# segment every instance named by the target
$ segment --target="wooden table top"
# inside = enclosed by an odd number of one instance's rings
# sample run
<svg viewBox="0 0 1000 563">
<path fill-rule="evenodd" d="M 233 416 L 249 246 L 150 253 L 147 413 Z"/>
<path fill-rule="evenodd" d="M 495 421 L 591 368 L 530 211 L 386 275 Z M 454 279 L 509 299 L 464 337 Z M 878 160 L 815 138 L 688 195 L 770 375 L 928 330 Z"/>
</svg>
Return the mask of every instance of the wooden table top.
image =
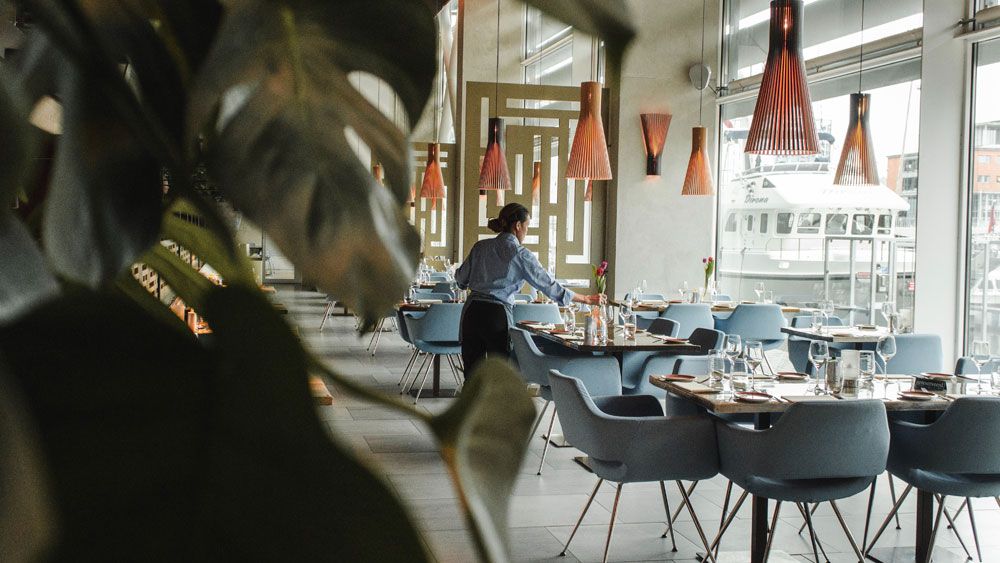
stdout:
<svg viewBox="0 0 1000 563">
<path fill-rule="evenodd" d="M 658 301 L 640 301 L 633 305 L 633 311 L 658 312 L 663 312 L 669 305 L 678 304 L 686 304 L 689 302 L 677 299 L 678 300 Z M 720 313 L 732 312 L 741 303 L 725 302 L 709 304 L 713 312 Z M 781 306 L 782 312 L 786 314 L 810 314 L 816 310 L 813 308 Z M 621 301 L 613 300 L 608 303 L 620 307 L 626 304 Z"/>
<path fill-rule="evenodd" d="M 875 330 L 862 330 L 855 327 L 826 327 L 821 334 L 811 328 L 801 327 L 784 327 L 780 331 L 790 335 L 813 340 L 821 340 L 836 343 L 876 343 L 890 333 L 882 326 Z"/>
<path fill-rule="evenodd" d="M 584 343 L 582 330 L 578 330 L 572 338 L 565 335 L 552 334 L 551 329 L 547 329 L 535 324 L 518 323 L 518 327 L 574 350 L 584 352 L 594 352 L 615 353 L 645 351 L 658 352 L 671 352 L 677 354 L 682 354 L 700 351 L 700 347 L 683 340 L 666 341 L 645 331 L 637 333 L 636 339 L 626 341 L 620 329 L 615 331 L 614 338 L 609 340 L 606 344 L 590 345 Z"/>
<path fill-rule="evenodd" d="M 963 395 L 968 384 L 954 384 L 954 388 L 961 391 L 953 393 L 939 393 L 937 398 L 926 401 L 907 400 L 899 398 L 898 392 L 912 390 L 913 377 L 890 374 L 887 380 L 883 375 L 875 380 L 870 388 L 835 396 L 827 395 L 815 396 L 810 390 L 811 384 L 804 382 L 787 382 L 756 379 L 756 391 L 771 394 L 772 400 L 762 403 L 737 402 L 726 381 L 726 388 L 717 390 L 691 389 L 692 385 L 683 382 L 667 381 L 659 375 L 652 375 L 649 380 L 655 386 L 691 401 L 711 412 L 718 414 L 749 414 L 783 412 L 796 402 L 802 402 L 810 400 L 829 401 L 868 399 L 882 399 L 888 411 L 943 411 L 954 399 Z M 700 377 L 696 381 L 707 387 L 707 377 Z M 970 394 L 975 394 L 974 387 L 969 390 Z"/>
</svg>

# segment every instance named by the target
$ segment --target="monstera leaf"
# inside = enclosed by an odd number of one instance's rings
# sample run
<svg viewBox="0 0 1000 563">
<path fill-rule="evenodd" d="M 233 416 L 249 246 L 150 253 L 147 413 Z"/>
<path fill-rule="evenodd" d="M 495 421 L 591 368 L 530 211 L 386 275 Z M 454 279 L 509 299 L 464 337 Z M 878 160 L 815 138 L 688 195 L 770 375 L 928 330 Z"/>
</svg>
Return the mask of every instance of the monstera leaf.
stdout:
<svg viewBox="0 0 1000 563">
<path fill-rule="evenodd" d="M 408 139 L 349 83 L 348 72 L 364 71 L 376 74 L 395 90 L 411 122 L 415 122 L 428 99 L 434 75 L 435 24 L 425 3 L 413 0 L 319 2 L 262 0 L 231 1 L 214 45 L 197 78 L 190 105 L 189 120 L 192 136 L 208 127 L 211 139 L 209 168 L 230 202 L 262 227 L 308 278 L 370 318 L 381 315 L 403 290 L 415 266 L 419 240 L 400 209 L 410 184 Z M 391 192 L 376 183 L 365 165 L 354 154 L 345 134 L 350 126 L 381 158 Z M 221 117 L 212 122 L 221 103 Z"/>
</svg>

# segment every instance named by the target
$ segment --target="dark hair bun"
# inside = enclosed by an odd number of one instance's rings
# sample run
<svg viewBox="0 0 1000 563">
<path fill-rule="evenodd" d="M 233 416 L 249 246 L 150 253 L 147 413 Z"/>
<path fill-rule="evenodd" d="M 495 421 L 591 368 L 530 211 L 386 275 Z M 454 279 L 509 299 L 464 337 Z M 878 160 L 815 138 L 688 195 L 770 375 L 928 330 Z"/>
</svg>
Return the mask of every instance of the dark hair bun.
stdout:
<svg viewBox="0 0 1000 563">
<path fill-rule="evenodd" d="M 501 233 L 503 229 L 502 223 L 499 218 L 490 218 L 487 224 L 488 228 L 495 233 Z"/>
</svg>

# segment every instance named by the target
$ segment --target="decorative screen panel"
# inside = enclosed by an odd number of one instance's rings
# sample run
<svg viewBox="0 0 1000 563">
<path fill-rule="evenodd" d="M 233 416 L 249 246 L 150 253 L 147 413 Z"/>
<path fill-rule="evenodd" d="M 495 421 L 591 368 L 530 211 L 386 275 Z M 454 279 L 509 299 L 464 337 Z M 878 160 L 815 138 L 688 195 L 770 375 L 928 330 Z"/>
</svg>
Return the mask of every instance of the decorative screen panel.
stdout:
<svg viewBox="0 0 1000 563">
<path fill-rule="evenodd" d="M 414 225 L 421 237 L 421 250 L 426 257 L 446 257 L 455 261 L 455 251 L 456 229 L 459 203 L 458 198 L 458 187 L 459 183 L 457 145 L 452 143 L 440 143 L 439 156 L 445 187 L 446 197 L 433 204 L 432 200 L 420 198 L 420 190 L 427 159 L 427 142 L 421 142 L 412 144 L 412 166 L 415 174 L 410 187 L 414 190 L 416 205 L 405 209 L 410 221 Z"/>
<path fill-rule="evenodd" d="M 579 87 L 499 84 L 499 104 L 496 99 L 497 87 L 494 83 L 468 82 L 465 111 L 465 147 L 463 226 L 463 252 L 467 252 L 476 241 L 495 236 L 486 226 L 488 219 L 495 216 L 505 203 L 518 202 L 531 209 L 531 224 L 524 244 L 538 256 L 541 264 L 561 280 L 567 280 L 574 286 L 590 287 L 592 280 L 591 266 L 604 258 L 604 219 L 607 182 L 594 182 L 593 201 L 585 202 L 585 182 L 565 179 L 565 169 L 579 112 Z M 509 192 L 488 192 L 481 197 L 477 189 L 480 163 L 485 150 L 487 119 L 495 115 L 505 119 L 506 156 L 511 174 L 512 188 Z M 537 205 L 532 202 L 533 161 L 541 161 L 541 191 Z M 493 113 L 498 105 L 500 114 Z"/>
</svg>

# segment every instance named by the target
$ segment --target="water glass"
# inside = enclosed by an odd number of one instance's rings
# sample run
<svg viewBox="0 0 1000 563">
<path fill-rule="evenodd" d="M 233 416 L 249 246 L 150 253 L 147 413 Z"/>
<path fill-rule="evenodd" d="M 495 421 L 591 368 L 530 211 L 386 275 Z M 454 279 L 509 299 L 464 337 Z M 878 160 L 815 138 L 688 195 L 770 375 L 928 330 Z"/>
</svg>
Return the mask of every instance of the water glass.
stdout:
<svg viewBox="0 0 1000 563">
<path fill-rule="evenodd" d="M 690 303 L 696 304 L 701 302 L 701 295 L 699 289 L 694 289 L 690 291 L 689 302 Z"/>
<path fill-rule="evenodd" d="M 771 304 L 775 303 L 774 298 L 774 291 L 772 290 L 767 290 L 764 295 L 764 302 L 767 304 Z"/>
<path fill-rule="evenodd" d="M 725 377 L 726 365 L 726 358 L 722 350 L 716 349 L 712 349 L 709 354 L 709 368 L 710 384 L 714 386 L 721 386 Z"/>
<path fill-rule="evenodd" d="M 1000 393 L 1000 371 L 993 370 L 990 375 L 992 391 L 996 393 Z"/>
<path fill-rule="evenodd" d="M 874 352 L 869 350 L 860 351 L 859 366 L 860 375 L 859 380 L 859 385 L 864 385 L 871 384 L 873 381 L 875 372 L 877 367 Z"/>
<path fill-rule="evenodd" d="M 754 288 L 754 292 L 757 298 L 757 302 L 761 302 L 765 291 L 765 284 L 762 282 L 758 282 Z"/>
<path fill-rule="evenodd" d="M 843 370 L 836 359 L 831 359 L 826 362 L 825 371 L 825 380 L 827 391 L 834 394 L 838 394 L 841 392 L 843 384 Z"/>
<path fill-rule="evenodd" d="M 762 342 L 755 340 L 747 340 L 745 347 L 745 357 L 752 371 L 757 373 L 764 360 L 764 354 Z"/>
<path fill-rule="evenodd" d="M 623 335 L 626 340 L 636 340 L 636 321 L 635 314 L 630 309 L 622 308 L 620 313 L 623 330 Z"/>
<path fill-rule="evenodd" d="M 732 361 L 732 369 L 731 378 L 734 389 L 741 390 L 746 390 L 750 379 L 751 375 L 746 361 L 738 358 Z"/>
<path fill-rule="evenodd" d="M 735 360 L 736 358 L 740 357 L 743 351 L 741 338 L 740 335 L 734 334 L 727 334 L 724 339 L 724 349 L 725 353 L 731 360 Z"/>
<path fill-rule="evenodd" d="M 564 323 L 565 325 L 565 329 L 570 332 L 575 332 L 576 328 L 576 314 L 573 308 L 567 307 L 567 308 L 563 316 Z"/>
<path fill-rule="evenodd" d="M 822 334 L 824 325 L 824 316 L 822 312 L 813 312 L 811 322 L 811 327 L 813 331 L 819 334 Z"/>
</svg>

